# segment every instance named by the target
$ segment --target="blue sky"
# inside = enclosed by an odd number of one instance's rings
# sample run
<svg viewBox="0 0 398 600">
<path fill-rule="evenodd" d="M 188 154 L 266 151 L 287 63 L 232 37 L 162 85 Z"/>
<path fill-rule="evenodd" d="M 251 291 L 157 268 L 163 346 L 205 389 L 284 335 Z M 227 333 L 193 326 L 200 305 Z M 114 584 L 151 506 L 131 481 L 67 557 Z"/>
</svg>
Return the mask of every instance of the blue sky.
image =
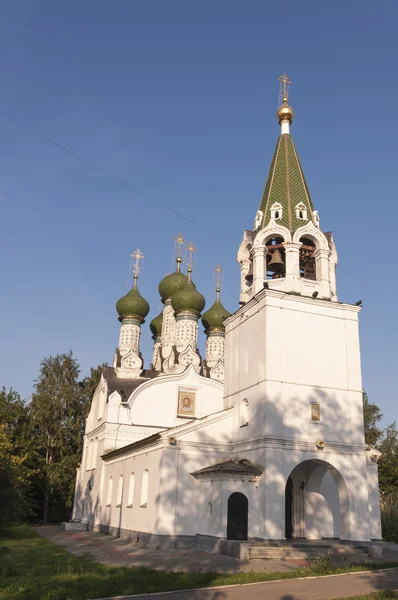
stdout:
<svg viewBox="0 0 398 600">
<path fill-rule="evenodd" d="M 333 230 L 340 258 L 337 276 L 339 299 L 348 302 L 365 301 L 360 318 L 364 385 L 373 401 L 381 406 L 386 423 L 396 418 L 396 373 L 398 333 L 375 323 L 370 316 L 398 330 L 396 249 L 397 197 L 397 119 L 396 115 L 398 44 L 396 33 L 398 3 L 391 1 L 284 2 L 215 0 L 136 0 L 65 2 L 11 0 L 0 4 L 0 109 L 216 233 L 212 235 L 124 187 L 0 115 L 0 271 L 3 291 L 0 297 L 0 383 L 29 395 L 42 357 L 72 349 L 81 364 L 83 375 L 103 360 L 111 363 L 119 332 L 114 302 L 126 292 L 131 251 L 141 247 L 146 257 L 139 288 L 151 305 L 151 314 L 143 329 L 142 350 L 149 365 L 152 345 L 147 322 L 162 308 L 156 288 L 160 279 L 172 269 L 173 236 L 180 231 L 198 247 L 195 281 L 210 305 L 215 298 L 212 269 L 219 262 L 224 268 L 223 302 L 232 312 L 238 306 L 239 270 L 234 258 L 244 229 L 252 226 L 279 132 L 275 115 L 278 97 L 277 76 L 286 71 L 293 81 L 290 99 L 296 115 L 292 132 L 323 230 Z"/>
</svg>

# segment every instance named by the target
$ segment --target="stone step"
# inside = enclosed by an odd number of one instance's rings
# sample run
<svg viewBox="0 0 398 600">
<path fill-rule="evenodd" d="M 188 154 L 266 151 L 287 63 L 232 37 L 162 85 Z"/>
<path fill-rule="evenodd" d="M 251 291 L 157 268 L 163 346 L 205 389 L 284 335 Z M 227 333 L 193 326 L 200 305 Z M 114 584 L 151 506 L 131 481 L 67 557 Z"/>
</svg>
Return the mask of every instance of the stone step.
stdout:
<svg viewBox="0 0 398 600">
<path fill-rule="evenodd" d="M 277 559 L 290 558 L 313 559 L 319 557 L 325 557 L 327 556 L 341 559 L 345 561 L 354 559 L 363 561 L 368 558 L 368 554 L 365 549 L 357 548 L 350 546 L 337 548 L 313 547 L 285 547 L 275 546 L 273 547 L 268 545 L 264 546 L 253 546 L 249 545 L 249 555 L 250 559 Z"/>
<path fill-rule="evenodd" d="M 63 529 L 66 531 L 87 531 L 88 529 L 88 525 L 89 524 L 76 521 L 71 521 L 67 522 L 62 522 L 61 525 L 61 529 Z"/>
</svg>

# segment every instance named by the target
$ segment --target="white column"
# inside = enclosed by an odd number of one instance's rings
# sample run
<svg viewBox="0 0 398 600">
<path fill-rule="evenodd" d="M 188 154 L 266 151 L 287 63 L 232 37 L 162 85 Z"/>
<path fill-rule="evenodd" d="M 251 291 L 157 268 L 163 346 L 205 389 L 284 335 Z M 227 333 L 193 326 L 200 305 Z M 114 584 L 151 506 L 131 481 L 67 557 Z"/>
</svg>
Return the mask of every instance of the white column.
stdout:
<svg viewBox="0 0 398 600">
<path fill-rule="evenodd" d="M 152 363 L 154 370 L 160 370 L 161 363 L 159 353 L 161 345 L 161 337 L 157 336 L 154 341 L 153 354 Z"/>
<path fill-rule="evenodd" d="M 378 467 L 377 462 L 373 462 L 370 458 L 367 462 L 367 477 L 369 501 L 368 500 L 369 511 L 370 539 L 375 539 L 382 540 L 381 522 L 380 501 L 380 497 L 378 475 Z"/>
<path fill-rule="evenodd" d="M 131 350 L 138 355 L 140 346 L 141 324 L 138 319 L 130 318 L 124 318 L 120 329 L 119 344 L 119 349 L 123 355 L 126 351 Z"/>
<path fill-rule="evenodd" d="M 330 261 L 330 266 L 329 270 L 330 276 L 331 295 L 331 299 L 336 302 L 338 301 L 337 291 L 336 280 L 336 264 L 331 262 Z"/>
<path fill-rule="evenodd" d="M 301 285 L 300 268 L 299 264 L 300 258 L 300 250 L 302 243 L 288 242 L 283 243 L 285 251 L 285 291 L 290 292 L 300 292 Z"/>
<path fill-rule="evenodd" d="M 171 305 L 171 298 L 168 298 L 165 302 L 165 306 L 163 311 L 163 315 L 161 335 L 161 345 L 162 357 L 166 358 L 170 355 L 172 347 L 176 344 L 176 321 L 173 309 Z"/>
<path fill-rule="evenodd" d="M 314 252 L 313 256 L 315 260 L 316 270 L 316 278 L 320 283 L 320 296 L 324 298 L 331 298 L 331 291 L 329 270 L 330 256 L 330 251 L 327 249 L 323 249 L 319 248 Z"/>
<path fill-rule="evenodd" d="M 198 332 L 198 316 L 192 313 L 179 313 L 176 318 L 177 335 L 176 336 L 176 350 L 181 353 L 189 346 L 193 347 L 196 351 Z"/>
<path fill-rule="evenodd" d="M 140 355 L 140 346 L 141 324 L 143 319 L 129 317 L 123 318 L 120 333 L 119 343 L 120 365 L 116 367 L 116 376 L 123 378 L 134 378 L 139 377 L 142 372 L 143 361 Z"/>
<path fill-rule="evenodd" d="M 223 331 L 218 330 L 214 330 L 209 332 L 206 342 L 206 362 L 209 367 L 213 366 L 220 360 L 224 360 L 225 352 L 225 335 Z"/>
<path fill-rule="evenodd" d="M 251 260 L 247 259 L 246 260 L 242 260 L 239 264 L 240 264 L 240 274 L 241 278 L 240 295 L 240 302 L 245 302 L 247 301 L 246 292 L 248 288 L 247 284 L 246 283 L 246 276 L 249 271 L 250 267 L 250 261 Z"/>
<path fill-rule="evenodd" d="M 253 252 L 253 295 L 257 294 L 257 293 L 263 289 L 263 285 L 265 280 L 265 252 L 264 245 L 260 247 L 255 247 L 252 252 Z"/>
</svg>

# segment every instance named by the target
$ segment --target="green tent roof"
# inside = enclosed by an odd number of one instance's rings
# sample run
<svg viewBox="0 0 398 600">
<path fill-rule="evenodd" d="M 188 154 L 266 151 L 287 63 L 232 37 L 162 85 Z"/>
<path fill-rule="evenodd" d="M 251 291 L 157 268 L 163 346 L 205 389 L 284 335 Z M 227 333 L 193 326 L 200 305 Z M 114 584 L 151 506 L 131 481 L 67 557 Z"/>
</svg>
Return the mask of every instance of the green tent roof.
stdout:
<svg viewBox="0 0 398 600">
<path fill-rule="evenodd" d="M 271 219 L 271 207 L 278 202 L 282 207 L 282 217 L 276 222 L 286 227 L 293 233 L 300 227 L 313 220 L 312 213 L 314 209 L 304 175 L 292 137 L 288 134 L 283 134 L 279 137 L 266 183 L 260 206 L 263 216 L 259 229 L 266 227 Z M 296 205 L 302 203 L 307 211 L 307 220 L 296 218 Z"/>
</svg>

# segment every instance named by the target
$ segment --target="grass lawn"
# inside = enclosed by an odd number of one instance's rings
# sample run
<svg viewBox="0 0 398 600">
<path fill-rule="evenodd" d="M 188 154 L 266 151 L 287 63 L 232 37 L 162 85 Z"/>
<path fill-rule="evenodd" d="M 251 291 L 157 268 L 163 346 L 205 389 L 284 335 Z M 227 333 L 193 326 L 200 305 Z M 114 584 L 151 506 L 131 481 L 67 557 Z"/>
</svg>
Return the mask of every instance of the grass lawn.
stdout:
<svg viewBox="0 0 398 600">
<path fill-rule="evenodd" d="M 376 565 L 359 565 L 334 568 L 325 560 L 315 561 L 312 566 L 299 568 L 292 572 L 258 573 L 254 572 L 235 574 L 166 572 L 146 568 L 114 567 L 97 563 L 88 555 L 73 556 L 64 549 L 41 537 L 27 527 L 21 527 L 14 530 L 11 536 L 0 539 L 0 598 L 4 600 L 84 600 L 117 595 L 156 592 L 260 581 L 295 578 L 304 576 L 376 569 Z M 398 598 L 398 596 L 377 594 L 369 598 Z M 398 566 L 396 562 L 382 567 Z"/>
</svg>

